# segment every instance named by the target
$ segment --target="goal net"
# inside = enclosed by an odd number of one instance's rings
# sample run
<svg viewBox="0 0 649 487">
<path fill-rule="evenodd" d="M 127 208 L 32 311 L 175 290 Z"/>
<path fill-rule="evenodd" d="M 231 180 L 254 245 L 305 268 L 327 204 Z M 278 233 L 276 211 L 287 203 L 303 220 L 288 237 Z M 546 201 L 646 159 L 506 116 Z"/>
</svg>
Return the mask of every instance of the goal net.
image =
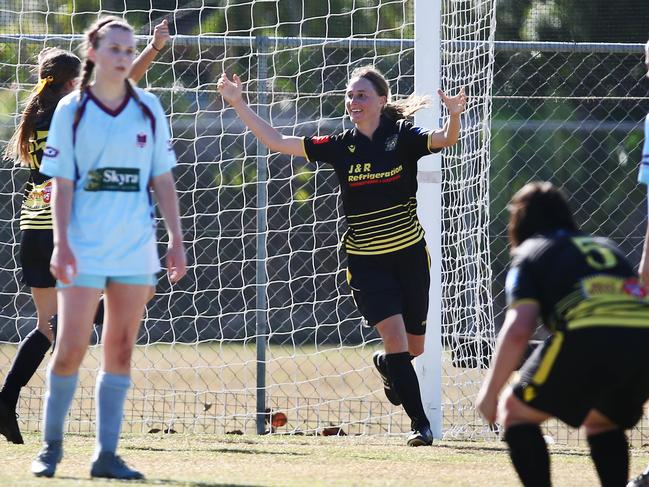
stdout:
<svg viewBox="0 0 649 487">
<path fill-rule="evenodd" d="M 133 383 L 125 413 L 125 430 L 207 433 L 270 431 L 312 434 L 386 434 L 407 432 L 408 423 L 400 408 L 393 408 L 383 396 L 381 381 L 373 369 L 370 356 L 381 344 L 376 331 L 363 327 L 346 283 L 346 260 L 339 243 L 347 225 L 342 214 L 336 177 L 330 167 L 266 151 L 224 103 L 216 91 L 216 80 L 223 71 L 241 75 L 250 105 L 286 135 L 330 134 L 351 127 L 344 115 L 343 95 L 350 73 L 358 66 L 374 64 L 385 74 L 396 97 L 412 93 L 414 86 L 414 0 L 370 0 L 306 2 L 299 0 L 209 0 L 185 2 L 181 11 L 174 1 L 120 1 L 75 2 L 76 11 L 43 2 L 8 0 L 0 8 L 0 150 L 16 127 L 21 105 L 37 80 L 33 72 L 38 52 L 47 45 L 77 50 L 83 29 L 100 14 L 122 15 L 134 25 L 141 48 L 162 18 L 168 19 L 173 37 L 140 83 L 159 96 L 169 118 L 179 164 L 176 175 L 189 262 L 188 277 L 173 287 L 161 276 L 155 298 L 149 303 L 133 359 Z M 443 153 L 442 174 L 442 313 L 439 319 L 443 340 L 443 428 L 454 436 L 475 436 L 486 429 L 472 407 L 493 340 L 489 293 L 487 184 L 494 0 L 443 1 L 440 27 L 442 52 L 441 87 L 451 93 L 464 86 L 471 98 L 458 146 Z M 23 337 L 35 327 L 35 310 L 20 276 L 17 247 L 20 238 L 17 219 L 26 174 L 5 161 L 1 169 L 0 366 L 6 372 Z M 98 327 L 83 369 L 68 428 L 83 432 L 92 429 L 94 376 L 99 364 Z M 44 382 L 41 368 L 19 401 L 21 428 L 40 428 Z M 287 424 L 269 424 L 275 411 L 286 414 Z"/>
</svg>

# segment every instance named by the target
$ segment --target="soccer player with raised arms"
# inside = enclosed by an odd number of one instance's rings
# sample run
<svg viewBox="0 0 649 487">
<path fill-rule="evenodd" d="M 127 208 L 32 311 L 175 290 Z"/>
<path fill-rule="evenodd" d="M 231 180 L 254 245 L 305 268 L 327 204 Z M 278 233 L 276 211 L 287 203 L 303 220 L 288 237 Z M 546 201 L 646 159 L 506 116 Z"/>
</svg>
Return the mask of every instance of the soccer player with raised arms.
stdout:
<svg viewBox="0 0 649 487">
<path fill-rule="evenodd" d="M 642 418 L 644 402 L 649 398 L 649 367 L 646 360 L 646 351 L 649 346 L 649 290 L 639 282 L 634 268 L 610 239 L 587 235 L 579 230 L 563 194 L 549 182 L 534 182 L 526 185 L 513 196 L 508 206 L 510 214 L 508 229 L 512 260 L 506 281 L 508 308 L 498 339 L 491 368 L 477 398 L 476 407 L 491 424 L 497 420 L 505 426 L 504 438 L 514 467 L 525 487 L 551 487 L 549 454 L 539 425 L 554 416 L 573 427 L 584 426 L 592 459 L 603 487 L 623 487 L 628 480 L 629 466 L 628 442 L 624 430 L 632 427 Z M 507 388 L 508 380 L 521 361 L 539 319 L 551 333 L 550 337 L 536 349 L 522 367 L 517 381 Z"/>
<path fill-rule="evenodd" d="M 59 330 L 53 357 L 48 367 L 43 432 L 43 447 L 32 464 L 33 475 L 51 477 L 63 456 L 63 434 L 64 424 L 78 381 L 78 370 L 87 349 L 100 290 L 104 291 L 106 313 L 102 336 L 102 361 L 96 384 L 97 429 L 95 451 L 90 472 L 92 477 L 140 479 L 142 474 L 126 465 L 116 454 L 126 396 L 130 383 L 131 356 L 146 304 L 161 266 L 157 252 L 152 191 L 169 235 L 166 264 L 170 280 L 175 283 L 187 272 L 174 179 L 171 172 L 176 163 L 164 110 L 155 96 L 133 86 L 128 78 L 135 55 L 135 42 L 132 27 L 119 17 L 103 17 L 85 32 L 85 56 L 79 89 L 60 100 L 53 117 L 41 166 L 42 173 L 54 178 L 53 195 L 54 248 L 50 265 L 58 287 Z M 90 83 L 94 71 L 95 81 Z"/>
<path fill-rule="evenodd" d="M 49 268 L 53 245 L 51 201 L 52 180 L 39 171 L 52 117 L 57 104 L 61 98 L 74 90 L 80 73 L 81 61 L 73 53 L 57 48 L 45 48 L 38 55 L 38 74 L 40 80 L 28 99 L 17 130 L 10 141 L 5 152 L 5 157 L 16 161 L 30 172 L 24 195 L 20 216 L 20 228 L 21 232 L 20 255 L 23 283 L 31 288 L 31 293 L 37 312 L 37 327 L 25 337 L 7 374 L 0 393 L 0 433 L 13 443 L 22 444 L 23 440 L 16 418 L 16 408 L 21 388 L 27 384 L 40 365 L 53 340 L 53 328 L 57 306 L 55 280 L 51 274 Z M 136 82 L 141 79 L 158 51 L 163 48 L 169 38 L 168 23 L 164 20 L 155 27 L 153 39 L 133 63 L 130 78 Z"/>
<path fill-rule="evenodd" d="M 413 95 L 403 100 L 392 101 L 389 86 L 384 76 L 374 67 L 366 66 L 354 70 L 348 82 L 345 95 L 345 109 L 355 127 L 333 136 L 307 137 L 284 136 L 250 109 L 242 97 L 242 82 L 236 74 L 231 81 L 224 72 L 217 84 L 220 93 L 259 140 L 274 151 L 332 164 L 339 179 L 342 201 L 348 225 L 344 243 L 348 259 L 348 282 L 359 310 L 369 325 L 376 328 L 382 339 L 386 351 L 374 354 L 374 363 L 383 379 L 386 396 L 395 405 L 402 404 L 411 421 L 412 430 L 406 442 L 411 446 L 431 445 L 433 438 L 421 401 L 419 384 L 411 359 L 423 353 L 430 281 L 428 252 L 425 245 L 424 232 L 417 218 L 417 161 L 424 156 L 455 144 L 460 133 L 460 117 L 465 107 L 466 98 L 462 90 L 457 96 L 448 97 L 440 89 L 439 94 L 450 115 L 442 129 L 430 130 L 414 126 L 406 118 L 427 105 L 426 99 Z"/>
</svg>

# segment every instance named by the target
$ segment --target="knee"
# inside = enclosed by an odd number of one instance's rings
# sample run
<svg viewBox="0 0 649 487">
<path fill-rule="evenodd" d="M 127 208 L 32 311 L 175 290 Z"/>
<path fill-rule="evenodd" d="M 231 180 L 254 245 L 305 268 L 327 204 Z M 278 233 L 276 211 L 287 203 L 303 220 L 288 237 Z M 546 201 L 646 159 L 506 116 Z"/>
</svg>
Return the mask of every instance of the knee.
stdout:
<svg viewBox="0 0 649 487">
<path fill-rule="evenodd" d="M 114 365 L 121 370 L 130 368 L 131 361 L 132 357 L 132 347 L 128 347 L 123 349 L 118 350 L 114 355 Z"/>
<path fill-rule="evenodd" d="M 106 361 L 110 363 L 109 371 L 123 371 L 129 369 L 132 357 L 133 347 L 132 338 L 126 333 L 119 333 L 118 335 L 113 335 L 103 343 L 105 350 Z"/>
<path fill-rule="evenodd" d="M 417 357 L 423 354 L 424 352 L 424 345 L 423 343 L 421 344 L 409 344 L 409 352 L 412 357 Z"/>
<path fill-rule="evenodd" d="M 398 333 L 385 333 L 382 337 L 383 342 L 386 353 L 399 353 L 403 352 L 408 351 L 408 344 L 404 336 Z"/>
<path fill-rule="evenodd" d="M 85 354 L 85 349 L 81 347 L 57 346 L 57 349 L 52 360 L 52 370 L 58 375 L 71 375 L 77 372 Z"/>
<path fill-rule="evenodd" d="M 592 413 L 587 416 L 582 425 L 583 426 L 587 436 L 592 436 L 611 431 L 619 429 L 618 425 L 617 425 L 607 418 L 599 414 L 592 414 Z"/>
</svg>

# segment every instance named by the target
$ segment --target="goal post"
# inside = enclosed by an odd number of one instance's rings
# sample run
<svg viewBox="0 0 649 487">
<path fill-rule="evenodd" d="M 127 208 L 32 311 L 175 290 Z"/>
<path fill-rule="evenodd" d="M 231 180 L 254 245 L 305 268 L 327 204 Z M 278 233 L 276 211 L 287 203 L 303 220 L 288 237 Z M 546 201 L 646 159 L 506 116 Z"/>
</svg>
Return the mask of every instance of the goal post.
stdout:
<svg viewBox="0 0 649 487">
<path fill-rule="evenodd" d="M 419 161 L 418 176 L 418 215 L 426 234 L 426 241 L 430 257 L 430 277 L 429 304 L 424 353 L 414 361 L 419 380 L 423 406 L 429 420 L 435 438 L 442 438 L 442 390 L 441 386 L 442 368 L 442 339 L 441 332 L 442 324 L 441 301 L 442 284 L 441 265 L 442 254 L 441 249 L 441 185 L 442 181 L 441 166 L 441 152 L 424 157 Z M 440 86 L 441 66 L 441 3 L 424 0 L 415 0 L 414 11 L 414 89 L 417 94 L 429 94 L 434 101 L 431 109 L 419 111 L 415 115 L 415 123 L 423 127 L 436 128 L 440 121 L 440 107 L 436 93 Z"/>
</svg>

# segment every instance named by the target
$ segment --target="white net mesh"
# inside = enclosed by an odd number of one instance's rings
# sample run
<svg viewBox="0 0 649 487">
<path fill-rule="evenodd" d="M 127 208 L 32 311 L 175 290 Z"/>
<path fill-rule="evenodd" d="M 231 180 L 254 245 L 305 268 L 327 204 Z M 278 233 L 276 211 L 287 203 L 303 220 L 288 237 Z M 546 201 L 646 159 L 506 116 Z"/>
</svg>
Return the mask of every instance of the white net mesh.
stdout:
<svg viewBox="0 0 649 487">
<path fill-rule="evenodd" d="M 463 86 L 471 100 L 463 120 L 460 144 L 445 150 L 442 168 L 442 304 L 443 342 L 448 355 L 443 363 L 443 407 L 445 418 L 446 436 L 455 437 L 482 435 L 484 426 L 473 406 L 483 374 L 479 371 L 488 365 L 495 339 L 491 289 L 491 266 L 489 248 L 489 180 L 491 97 L 494 64 L 493 47 L 495 24 L 495 1 L 446 2 L 442 17 L 442 67 L 441 88 L 453 94 Z"/>
<path fill-rule="evenodd" d="M 80 32 L 101 13 L 124 15 L 145 39 L 162 18 L 169 19 L 173 36 L 169 48 L 160 53 L 142 83 L 159 97 L 168 114 L 179 162 L 177 177 L 190 269 L 183 282 L 172 288 L 163 277 L 147 310 L 134 359 L 133 390 L 128 398 L 125 428 L 140 431 L 163 429 L 200 432 L 254 431 L 258 409 L 282 410 L 289 420 L 276 431 L 321 432 L 332 425 L 348 434 L 400 433 L 408 427 L 402 412 L 387 403 L 369 357 L 380 344 L 375 331 L 363 327 L 345 282 L 345 256 L 338 246 L 346 225 L 341 212 L 336 176 L 329 167 L 266 152 L 216 93 L 215 82 L 222 71 L 241 74 L 251 106 L 285 134 L 306 135 L 335 133 L 350 125 L 343 115 L 343 95 L 347 79 L 356 66 L 372 63 L 384 72 L 396 95 L 408 95 L 414 88 L 413 0 L 300 1 L 194 1 L 175 12 L 176 2 L 123 1 L 75 2 L 76 11 L 44 9 L 42 2 L 7 1 L 0 8 L 0 141 L 6 142 L 16 125 L 19 104 L 36 83 L 32 71 L 38 51 L 46 45 L 77 49 Z M 489 345 L 493 337 L 488 296 L 487 208 L 488 128 L 493 57 L 490 44 L 493 27 L 493 1 L 444 1 L 442 87 L 451 93 L 464 85 L 473 101 L 463 123 L 462 142 L 444 156 L 443 274 L 444 398 L 445 428 L 470 436 L 483 427 L 475 421 L 472 403 L 482 373 L 466 367 L 482 362 L 482 343 Z M 26 289 L 19 282 L 16 217 L 25 175 L 6 164 L 2 167 L 0 221 L 2 227 L 0 281 L 0 364 L 5 371 L 16 352 L 16 345 L 35 325 L 34 309 Z M 92 386 L 100 354 L 94 345 L 84 363 L 78 397 L 73 406 L 70 429 L 89 430 L 93 419 Z M 19 402 L 22 427 L 36 429 L 41 416 L 43 380 L 39 371 Z"/>
</svg>

